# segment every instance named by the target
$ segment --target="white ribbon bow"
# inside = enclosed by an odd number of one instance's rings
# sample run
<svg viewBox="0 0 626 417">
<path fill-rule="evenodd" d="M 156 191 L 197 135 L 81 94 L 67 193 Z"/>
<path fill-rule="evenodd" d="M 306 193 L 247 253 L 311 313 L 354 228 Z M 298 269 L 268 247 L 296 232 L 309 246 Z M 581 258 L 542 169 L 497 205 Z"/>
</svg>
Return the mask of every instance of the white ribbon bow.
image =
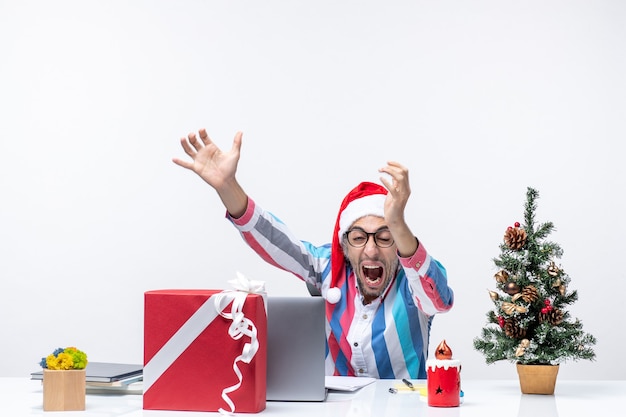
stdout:
<svg viewBox="0 0 626 417">
<path fill-rule="evenodd" d="M 247 278 L 242 274 L 240 272 L 236 272 L 237 278 L 227 281 L 232 285 L 235 290 L 241 291 L 253 294 L 265 294 L 265 282 L 256 280 L 251 280 Z"/>
<path fill-rule="evenodd" d="M 235 289 L 235 291 L 224 291 L 214 296 L 215 300 L 215 308 L 221 316 L 232 321 L 228 331 L 230 337 L 234 340 L 238 340 L 245 336 L 250 337 L 250 342 L 244 344 L 241 355 L 237 356 L 233 362 L 233 369 L 238 378 L 238 382 L 235 384 L 222 390 L 222 397 L 230 408 L 230 412 L 222 408 L 218 409 L 220 413 L 229 415 L 235 412 L 235 406 L 228 394 L 234 392 L 241 386 L 243 379 L 242 374 L 238 366 L 238 362 L 250 363 L 259 348 L 259 344 L 257 336 L 257 329 L 252 320 L 248 319 L 243 312 L 243 308 L 248 294 L 265 294 L 265 284 L 261 281 L 249 280 L 237 271 L 237 279 L 228 281 Z M 230 313 L 224 311 L 232 300 L 232 304 Z"/>
</svg>

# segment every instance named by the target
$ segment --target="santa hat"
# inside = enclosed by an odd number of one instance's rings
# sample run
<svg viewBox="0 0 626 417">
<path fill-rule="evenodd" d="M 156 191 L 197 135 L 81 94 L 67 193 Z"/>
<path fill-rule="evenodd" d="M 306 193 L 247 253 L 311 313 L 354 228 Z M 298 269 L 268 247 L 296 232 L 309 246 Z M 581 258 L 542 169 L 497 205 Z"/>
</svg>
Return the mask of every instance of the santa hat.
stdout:
<svg viewBox="0 0 626 417">
<path fill-rule="evenodd" d="M 331 264 L 332 266 L 330 286 L 326 293 L 326 300 L 330 303 L 335 304 L 341 299 L 341 291 L 337 286 L 345 277 L 345 259 L 343 250 L 341 244 L 343 236 L 356 220 L 368 215 L 384 217 L 384 206 L 387 190 L 381 185 L 369 182 L 362 182 L 348 193 L 341 204 L 335 225 L 331 251 Z"/>
</svg>

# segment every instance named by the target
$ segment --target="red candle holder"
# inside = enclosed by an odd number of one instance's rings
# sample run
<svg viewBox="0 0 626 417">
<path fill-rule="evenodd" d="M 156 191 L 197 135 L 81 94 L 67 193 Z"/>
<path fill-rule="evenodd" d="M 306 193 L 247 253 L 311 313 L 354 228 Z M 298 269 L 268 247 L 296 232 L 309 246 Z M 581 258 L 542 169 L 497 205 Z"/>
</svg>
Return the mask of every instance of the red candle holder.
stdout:
<svg viewBox="0 0 626 417">
<path fill-rule="evenodd" d="M 435 407 L 456 407 L 460 405 L 460 378 L 461 362 L 458 360 L 433 360 L 427 362 L 427 377 L 428 405 Z"/>
<path fill-rule="evenodd" d="M 427 379 L 428 405 L 434 407 L 456 407 L 460 405 L 460 398 L 461 394 L 460 381 L 461 362 L 452 358 L 452 351 L 443 339 L 436 349 L 435 355 L 436 360 L 427 360 Z"/>
</svg>

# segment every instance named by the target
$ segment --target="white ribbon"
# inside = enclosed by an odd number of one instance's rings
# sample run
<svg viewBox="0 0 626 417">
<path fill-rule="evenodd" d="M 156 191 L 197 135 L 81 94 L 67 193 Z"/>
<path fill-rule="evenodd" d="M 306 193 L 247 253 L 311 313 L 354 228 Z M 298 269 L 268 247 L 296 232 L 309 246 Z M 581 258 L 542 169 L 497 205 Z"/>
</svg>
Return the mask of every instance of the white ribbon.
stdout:
<svg viewBox="0 0 626 417">
<path fill-rule="evenodd" d="M 265 294 L 265 288 L 264 282 L 260 281 L 249 280 L 237 271 L 237 279 L 228 282 L 235 288 L 235 291 L 225 291 L 214 296 L 215 300 L 215 308 L 222 317 L 232 321 L 228 331 L 230 337 L 234 340 L 238 340 L 245 336 L 250 337 L 250 342 L 244 344 L 241 355 L 237 356 L 233 362 L 233 369 L 238 378 L 238 382 L 235 384 L 222 390 L 222 397 L 230 408 L 230 412 L 222 408 L 218 409 L 220 413 L 229 415 L 235 412 L 235 405 L 228 395 L 238 389 L 242 385 L 243 377 L 241 372 L 238 366 L 238 362 L 250 363 L 259 348 L 259 344 L 257 336 L 257 329 L 253 322 L 244 315 L 243 308 L 248 294 Z M 224 311 L 232 300 L 232 304 L 230 313 Z"/>
<path fill-rule="evenodd" d="M 265 295 L 265 282 L 249 280 L 237 271 L 237 279 L 228 281 L 236 291 L 224 291 L 208 298 L 200 307 L 161 348 L 149 362 L 144 366 L 144 393 L 148 390 L 152 385 L 212 321 L 219 315 L 232 321 L 228 331 L 233 340 L 238 340 L 245 336 L 250 337 L 250 342 L 244 344 L 241 354 L 233 361 L 233 369 L 239 380 L 235 385 L 223 389 L 222 397 L 231 408 L 230 412 L 220 408 L 219 412 L 223 414 L 232 414 L 235 410 L 234 404 L 227 394 L 235 391 L 241 386 L 243 379 L 242 374 L 236 363 L 240 362 L 249 363 L 258 351 L 259 345 L 256 326 L 250 319 L 246 318 L 243 312 L 243 307 L 248 294 L 256 294 Z M 232 301 L 231 313 L 223 312 Z M 264 296 L 264 304 L 267 298 Z M 265 309 L 267 313 L 267 305 Z"/>
<path fill-rule="evenodd" d="M 262 281 L 254 280 L 250 280 L 243 275 L 239 272 L 236 272 L 237 278 L 232 280 L 228 281 L 236 290 L 252 294 L 265 294 L 265 283 Z"/>
</svg>

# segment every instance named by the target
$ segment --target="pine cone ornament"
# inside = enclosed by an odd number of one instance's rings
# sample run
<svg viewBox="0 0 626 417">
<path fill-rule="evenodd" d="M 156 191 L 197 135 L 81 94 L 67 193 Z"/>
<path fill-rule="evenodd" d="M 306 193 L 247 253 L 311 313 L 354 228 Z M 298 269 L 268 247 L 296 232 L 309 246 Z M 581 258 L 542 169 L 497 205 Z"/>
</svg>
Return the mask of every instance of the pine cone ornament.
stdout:
<svg viewBox="0 0 626 417">
<path fill-rule="evenodd" d="M 526 329 L 519 326 L 516 320 L 512 318 L 509 318 L 504 321 L 503 329 L 506 335 L 511 338 L 520 339 L 524 338 L 526 334 Z"/>
<path fill-rule="evenodd" d="M 547 322 L 553 325 L 560 325 L 563 321 L 563 312 L 557 309 L 550 309 L 544 313 L 543 311 L 539 313 L 539 318 L 540 322 Z"/>
<path fill-rule="evenodd" d="M 524 287 L 521 292 L 521 297 L 525 302 L 530 303 L 531 303 L 538 299 L 538 292 L 537 288 L 532 285 L 531 285 Z"/>
<path fill-rule="evenodd" d="M 518 227 L 509 227 L 506 231 L 504 237 L 504 241 L 507 246 L 513 250 L 520 250 L 526 244 L 527 235 L 525 230 Z"/>
</svg>

